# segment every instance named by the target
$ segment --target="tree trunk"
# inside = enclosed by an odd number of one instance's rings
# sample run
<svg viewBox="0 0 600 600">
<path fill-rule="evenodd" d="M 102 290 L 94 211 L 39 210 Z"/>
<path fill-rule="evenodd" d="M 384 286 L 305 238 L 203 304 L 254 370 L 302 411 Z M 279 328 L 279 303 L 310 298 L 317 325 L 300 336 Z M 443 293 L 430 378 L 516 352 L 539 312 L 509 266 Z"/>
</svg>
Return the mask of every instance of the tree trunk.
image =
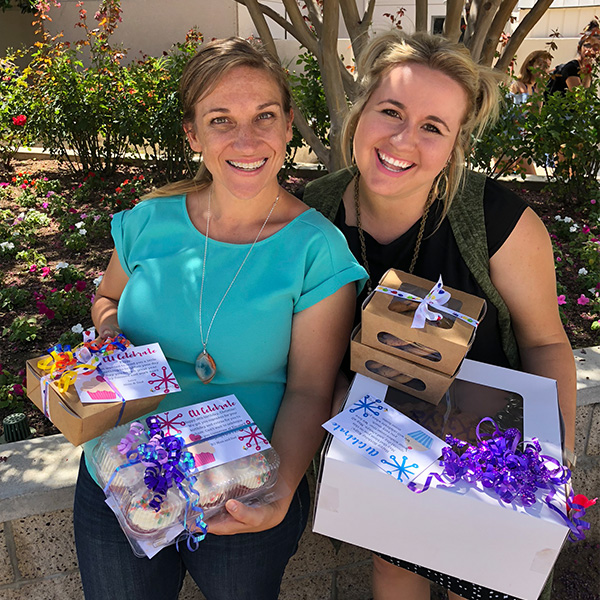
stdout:
<svg viewBox="0 0 600 600">
<path fill-rule="evenodd" d="M 464 4 L 464 0 L 447 0 L 446 16 L 444 23 L 444 35 L 451 41 L 456 42 L 460 39 L 461 31 L 461 17 Z"/>
<path fill-rule="evenodd" d="M 490 27 L 483 45 L 480 61 L 480 63 L 490 67 L 492 64 L 500 37 L 511 15 L 513 10 L 517 3 L 517 0 L 503 0 L 498 10 Z"/>
<path fill-rule="evenodd" d="M 479 8 L 473 36 L 470 41 L 470 49 L 473 59 L 479 63 L 483 46 L 488 32 L 501 1 L 502 0 L 486 0 Z"/>
<path fill-rule="evenodd" d="M 428 31 L 428 0 L 416 0 L 416 18 L 415 23 L 416 31 Z"/>
<path fill-rule="evenodd" d="M 551 5 L 553 0 L 538 0 L 519 25 L 511 37 L 502 55 L 493 68 L 503 72 L 507 70 L 515 54 L 522 42 L 533 27 L 545 13 Z"/>
<path fill-rule="evenodd" d="M 330 116 L 331 125 L 329 137 L 331 148 L 329 169 L 336 170 L 344 164 L 341 140 L 341 133 L 344 119 L 348 111 L 348 106 L 346 101 L 342 79 L 339 68 L 339 60 L 337 52 L 337 48 L 339 21 L 339 0 L 327 0 L 323 6 L 323 24 L 322 37 L 320 41 L 321 55 L 322 59 L 320 62 L 324 93 L 326 98 Z"/>
</svg>

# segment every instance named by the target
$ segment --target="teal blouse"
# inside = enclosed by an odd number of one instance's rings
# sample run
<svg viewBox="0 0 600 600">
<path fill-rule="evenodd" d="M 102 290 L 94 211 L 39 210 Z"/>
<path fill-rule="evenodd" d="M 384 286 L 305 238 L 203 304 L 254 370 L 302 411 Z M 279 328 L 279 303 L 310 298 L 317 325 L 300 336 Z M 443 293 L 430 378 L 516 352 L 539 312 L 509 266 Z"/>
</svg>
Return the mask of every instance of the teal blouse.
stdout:
<svg viewBox="0 0 600 600">
<path fill-rule="evenodd" d="M 112 233 L 120 262 L 129 279 L 118 304 L 119 325 L 135 346 L 158 341 L 183 391 L 167 395 L 155 412 L 161 412 L 234 393 L 264 434 L 270 438 L 285 389 L 293 316 L 332 294 L 347 283 L 357 282 L 360 292 L 367 274 L 353 257 L 342 234 L 324 217 L 313 209 L 307 210 L 273 235 L 257 243 L 214 319 L 207 347 L 217 366 L 217 372 L 210 384 L 202 384 L 194 370 L 195 359 L 201 351 L 199 315 L 199 298 L 204 257 L 205 237 L 194 227 L 187 212 L 185 196 L 145 200 L 134 208 L 114 215 Z M 230 244 L 209 239 L 208 244 L 203 303 L 203 333 L 206 340 L 208 327 L 217 307 L 249 249 L 251 244 Z"/>
</svg>

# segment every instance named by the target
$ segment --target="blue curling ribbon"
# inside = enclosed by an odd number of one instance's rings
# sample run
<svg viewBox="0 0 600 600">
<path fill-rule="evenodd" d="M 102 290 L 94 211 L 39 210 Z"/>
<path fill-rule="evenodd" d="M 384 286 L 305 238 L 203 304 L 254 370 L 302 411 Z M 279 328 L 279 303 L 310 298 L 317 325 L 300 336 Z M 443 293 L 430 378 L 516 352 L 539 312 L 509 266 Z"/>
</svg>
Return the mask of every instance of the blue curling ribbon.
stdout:
<svg viewBox="0 0 600 600">
<path fill-rule="evenodd" d="M 200 494 L 192 487 L 197 478 L 189 472 L 195 466 L 192 454 L 186 450 L 187 447 L 235 432 L 248 427 L 248 423 L 185 445 L 181 436 L 166 436 L 161 428 L 159 419 L 154 415 L 146 418 L 147 432 L 139 422 L 131 423 L 129 434 L 122 439 L 118 447 L 119 451 L 126 456 L 128 462 L 115 468 L 104 488 L 106 494 L 118 472 L 123 469 L 138 464 L 145 464 L 144 482 L 146 486 L 154 495 L 149 504 L 155 511 L 159 511 L 169 489 L 175 485 L 186 501 L 184 523 L 186 523 L 194 512 L 200 513 L 196 516 L 195 525 L 200 532 L 185 531 L 184 536 L 189 550 L 194 552 L 207 533 L 207 525 L 204 520 L 204 512 L 199 502 Z M 145 434 L 149 441 L 139 444 L 134 450 L 132 447 L 136 440 Z M 189 485 L 191 497 L 183 484 L 186 480 Z M 179 538 L 176 543 L 178 548 Z"/>
<path fill-rule="evenodd" d="M 590 528 L 589 523 L 582 521 L 581 517 L 585 515 L 585 507 L 576 501 L 571 489 L 567 503 L 572 514 L 568 515 L 551 502 L 560 487 L 568 483 L 572 472 L 553 457 L 541 454 L 542 450 L 539 441 L 535 438 L 527 442 L 522 442 L 520 433 L 517 429 L 511 428 L 502 433 L 493 419 L 486 417 L 480 421 L 476 429 L 477 445 L 473 445 L 448 435 L 445 442 L 452 447 L 443 449 L 439 465 L 444 467 L 442 474 L 430 473 L 420 490 L 414 482 L 408 483 L 408 488 L 415 493 L 422 493 L 428 490 L 434 479 L 446 487 L 461 480 L 471 483 L 480 482 L 483 487 L 494 491 L 501 501 L 508 503 L 516 502 L 528 508 L 536 503 L 536 493 L 538 489 L 547 490 L 543 500 L 549 508 L 556 512 L 570 529 L 569 540 L 574 541 L 584 539 L 586 530 Z M 490 422 L 494 427 L 494 432 L 490 434 L 482 433 L 479 428 L 486 422 Z M 588 500 L 588 505 L 594 502 Z"/>
</svg>

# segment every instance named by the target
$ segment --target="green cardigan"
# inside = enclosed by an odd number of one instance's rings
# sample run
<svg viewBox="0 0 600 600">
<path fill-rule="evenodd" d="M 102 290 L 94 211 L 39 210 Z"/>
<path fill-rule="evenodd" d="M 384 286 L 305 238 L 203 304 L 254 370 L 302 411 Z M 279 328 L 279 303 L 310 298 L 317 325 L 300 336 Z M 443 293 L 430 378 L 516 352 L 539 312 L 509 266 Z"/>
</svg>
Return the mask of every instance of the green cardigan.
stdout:
<svg viewBox="0 0 600 600">
<path fill-rule="evenodd" d="M 484 191 L 486 179 L 484 175 L 471 171 L 467 171 L 463 185 L 452 203 L 447 216 L 461 255 L 474 278 L 492 304 L 496 307 L 503 349 L 512 368 L 521 368 L 518 348 L 511 324 L 511 317 L 507 306 L 492 282 L 489 273 L 489 258 L 483 206 Z M 310 182 L 306 187 L 303 198 L 306 204 L 318 210 L 333 222 L 336 216 L 345 190 L 356 173 L 356 169 L 344 169 Z"/>
</svg>

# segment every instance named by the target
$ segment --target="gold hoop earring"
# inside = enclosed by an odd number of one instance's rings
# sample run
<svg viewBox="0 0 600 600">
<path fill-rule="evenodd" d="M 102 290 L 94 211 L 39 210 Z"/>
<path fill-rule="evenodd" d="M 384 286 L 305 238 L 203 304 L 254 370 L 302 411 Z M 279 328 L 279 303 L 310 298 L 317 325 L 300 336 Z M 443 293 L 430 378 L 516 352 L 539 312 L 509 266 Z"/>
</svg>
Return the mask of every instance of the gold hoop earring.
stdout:
<svg viewBox="0 0 600 600">
<path fill-rule="evenodd" d="M 433 197 L 440 199 L 444 199 L 448 195 L 449 189 L 449 180 L 448 175 L 449 167 L 447 164 L 442 171 L 438 175 L 433 188 Z"/>
</svg>

